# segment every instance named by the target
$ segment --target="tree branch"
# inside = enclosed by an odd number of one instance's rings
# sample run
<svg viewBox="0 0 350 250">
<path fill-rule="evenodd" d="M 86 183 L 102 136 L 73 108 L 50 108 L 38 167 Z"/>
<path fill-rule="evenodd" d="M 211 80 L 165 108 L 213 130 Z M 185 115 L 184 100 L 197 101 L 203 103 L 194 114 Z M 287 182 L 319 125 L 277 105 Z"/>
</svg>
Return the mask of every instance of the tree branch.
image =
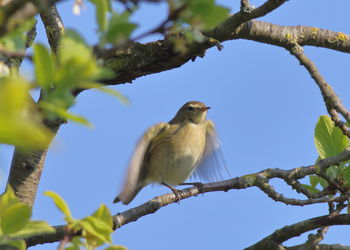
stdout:
<svg viewBox="0 0 350 250">
<path fill-rule="evenodd" d="M 16 148 L 12 159 L 10 172 L 8 180 L 8 184 L 12 186 L 17 197 L 23 202 L 31 206 L 33 206 L 45 161 L 47 152 L 47 149 L 28 152 L 22 152 L 20 149 Z M 43 21 L 47 30 L 51 30 L 48 33 L 48 38 L 53 51 L 57 51 L 58 47 L 58 42 L 52 41 L 55 39 L 60 40 L 59 38 L 62 34 L 63 25 L 60 19 L 56 8 L 53 4 L 47 8 L 47 12 L 43 12 L 42 15 Z M 61 120 L 50 121 L 46 119 L 43 121 L 46 126 L 52 130 L 53 134 L 56 134 L 62 122 Z M 46 27 L 47 24 L 50 27 Z"/>
<path fill-rule="evenodd" d="M 214 46 L 217 46 L 219 41 L 223 41 L 231 39 L 231 35 L 234 30 L 243 23 L 254 18 L 263 16 L 274 10 L 287 1 L 285 0 L 267 0 L 264 4 L 248 13 L 244 13 L 238 12 L 229 17 L 226 21 L 219 25 L 211 31 L 205 33 L 204 41 L 200 43 L 196 42 L 186 44 L 188 48 L 187 53 L 182 53 L 175 52 L 174 47 L 173 40 L 180 37 L 186 40 L 182 34 L 173 34 L 166 37 L 166 39 L 144 44 L 136 43 L 132 43 L 126 48 L 101 49 L 96 46 L 95 51 L 96 56 L 104 61 L 104 65 L 116 72 L 115 77 L 108 79 L 102 79 L 101 82 L 113 85 L 130 82 L 139 77 L 150 74 L 157 73 L 179 67 L 197 56 L 202 56 L 205 50 Z M 77 90 L 77 93 L 83 90 Z"/>
<path fill-rule="evenodd" d="M 58 11 L 55 5 L 54 5 L 51 0 L 51 3 L 47 9 L 46 11 L 41 13 L 40 16 L 45 28 L 48 41 L 52 50 L 54 54 L 57 54 L 59 46 L 59 44 L 64 32 L 64 26 L 62 20 Z"/>
<path fill-rule="evenodd" d="M 221 24 L 217 27 L 210 31 L 205 33 L 206 36 L 211 37 L 219 41 L 224 41 L 232 39 L 232 31 L 233 31 L 242 24 L 250 20 L 264 16 L 269 13 L 273 11 L 288 1 L 284 0 L 268 0 L 258 8 L 245 12 L 240 11 L 234 14 Z"/>
<path fill-rule="evenodd" d="M 347 109 L 342 103 L 340 99 L 329 84 L 327 83 L 318 70 L 316 66 L 304 53 L 302 48 L 296 43 L 294 46 L 287 48 L 290 52 L 293 55 L 297 58 L 301 65 L 303 65 L 307 70 L 318 86 L 321 92 L 328 111 L 332 117 L 335 117 L 334 114 L 333 108 L 343 116 L 346 120 L 346 121 L 350 122 L 350 113 Z M 348 131 L 345 135 L 349 135 Z M 334 124 L 339 125 L 339 122 Z"/>
<path fill-rule="evenodd" d="M 246 248 L 246 250 L 259 250 L 257 249 L 272 250 L 278 249 L 282 246 L 280 244 L 294 237 L 299 236 L 304 233 L 321 227 L 336 225 L 350 225 L 350 215 L 346 214 L 342 214 L 338 215 L 328 215 L 317 217 L 299 222 L 288 226 L 284 226 L 283 228 L 277 230 L 273 233 L 250 247 Z"/>
<path fill-rule="evenodd" d="M 281 47 L 285 47 L 290 46 L 291 43 L 296 43 L 302 46 L 309 46 L 322 47 L 343 52 L 350 53 L 350 35 L 325 29 L 306 26 L 283 26 L 262 21 L 256 20 L 251 20 L 241 25 L 234 30 L 231 30 L 231 35 L 228 39 L 244 39 L 251 40 Z"/>
<path fill-rule="evenodd" d="M 181 199 L 185 199 L 202 193 L 220 191 L 226 191 L 233 189 L 243 189 L 255 186 L 259 187 L 262 179 L 271 179 L 275 178 L 288 179 L 300 179 L 308 175 L 317 173 L 324 170 L 333 165 L 336 165 L 350 159 L 350 147 L 336 156 L 327 158 L 319 161 L 317 165 L 312 165 L 304 167 L 295 168 L 290 170 L 274 169 L 267 169 L 256 173 L 234 178 L 228 180 L 217 182 L 204 184 L 201 190 L 197 187 L 188 188 L 181 190 Z M 172 203 L 177 203 L 179 198 L 172 193 L 171 193 L 156 197 L 149 201 L 141 205 L 117 214 L 113 218 L 114 225 L 113 228 L 117 229 L 146 215 L 154 213 L 162 207 L 166 206 Z M 65 235 L 64 230 L 65 226 L 55 226 L 56 232 L 57 233 L 37 235 L 26 238 L 27 245 L 31 246 L 45 243 L 60 241 Z M 345 197 L 339 196 L 341 197 L 331 198 L 327 197 L 303 200 L 292 199 L 294 201 L 285 204 L 298 205 L 305 205 L 333 201 L 341 202 Z M 286 200 L 284 199 L 279 200 L 283 202 Z"/>
<path fill-rule="evenodd" d="M 350 250 L 350 246 L 346 246 L 338 244 L 321 244 L 317 245 L 317 248 L 312 248 L 310 249 L 308 245 L 302 244 L 303 245 L 299 245 L 290 247 L 285 247 L 286 250 Z"/>
<path fill-rule="evenodd" d="M 223 41 L 237 39 L 246 39 L 278 46 L 285 48 L 290 47 L 292 42 L 305 46 L 306 45 L 326 48 L 349 53 L 350 51 L 350 35 L 339 32 L 304 26 L 281 26 L 257 20 L 245 21 L 247 17 L 252 18 L 257 15 L 254 8 L 253 14 L 243 14 L 239 12 L 231 16 L 221 25 L 209 32 L 205 33 L 204 41 L 201 43 L 189 43 L 187 53 L 181 54 L 175 52 L 172 40 L 180 37 L 185 39 L 181 34 L 169 35 L 165 39 L 143 44 L 137 43 L 132 43 L 126 48 L 121 48 L 103 49 L 95 47 L 95 53 L 98 58 L 103 60 L 105 65 L 114 71 L 116 74 L 113 78 L 100 80 L 104 83 L 114 85 L 130 82 L 139 77 L 168 70 L 179 67 L 186 63 L 190 60 L 197 56 L 203 55 L 205 50 L 212 47 L 217 46 L 219 41 Z M 266 12 L 258 11 L 259 15 Z"/>
</svg>

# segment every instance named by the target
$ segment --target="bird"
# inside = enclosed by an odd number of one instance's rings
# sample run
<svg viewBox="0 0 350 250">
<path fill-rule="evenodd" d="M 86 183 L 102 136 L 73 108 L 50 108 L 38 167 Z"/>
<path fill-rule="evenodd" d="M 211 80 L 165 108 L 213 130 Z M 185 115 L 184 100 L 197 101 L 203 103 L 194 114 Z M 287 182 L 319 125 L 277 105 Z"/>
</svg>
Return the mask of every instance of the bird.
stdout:
<svg viewBox="0 0 350 250">
<path fill-rule="evenodd" d="M 207 113 L 210 108 L 200 101 L 189 101 L 183 105 L 172 119 L 168 122 L 161 122 L 149 128 L 143 135 L 136 145 L 129 164 L 125 182 L 119 195 L 114 199 L 113 203 L 121 202 L 125 205 L 129 204 L 134 198 L 145 186 L 156 183 L 161 184 L 171 189 L 179 201 L 179 191 L 174 186 L 190 184 L 201 187 L 202 183 L 198 182 L 190 183 L 183 183 L 191 176 L 195 176 L 203 180 L 209 180 L 213 181 L 222 179 L 222 164 L 215 165 L 218 161 L 218 154 L 221 144 L 217 137 L 214 123 L 210 120 L 206 120 Z"/>
</svg>

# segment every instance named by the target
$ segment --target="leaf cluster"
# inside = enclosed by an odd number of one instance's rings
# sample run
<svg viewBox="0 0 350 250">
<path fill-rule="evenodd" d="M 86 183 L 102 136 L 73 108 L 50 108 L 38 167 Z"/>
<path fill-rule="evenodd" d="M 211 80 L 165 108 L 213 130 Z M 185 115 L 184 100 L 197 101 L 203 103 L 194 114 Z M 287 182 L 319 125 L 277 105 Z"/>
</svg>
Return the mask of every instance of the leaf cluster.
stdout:
<svg viewBox="0 0 350 250">
<path fill-rule="evenodd" d="M 44 233 L 52 233 L 56 231 L 44 221 L 32 221 L 30 220 L 32 212 L 31 207 L 26 204 L 19 201 L 12 190 L 11 186 L 8 186 L 6 191 L 0 198 L 0 245 L 9 245 L 17 247 L 19 250 L 23 250 L 27 249 L 25 241 L 22 239 L 25 237 L 31 236 Z"/>
<path fill-rule="evenodd" d="M 324 115 L 319 117 L 318 121 L 315 128 L 314 139 L 315 146 L 317 151 L 319 155 L 316 163 L 321 160 L 330 157 L 335 156 L 342 152 L 350 145 L 349 138 L 342 133 L 341 129 L 337 128 L 334 123 L 328 115 Z M 344 162 L 338 165 L 332 166 L 325 171 L 325 173 L 320 173 L 320 175 L 324 175 L 328 178 L 341 186 L 345 187 L 346 189 L 350 189 L 350 166 L 349 162 Z M 318 185 L 324 189 L 328 187 L 329 185 L 328 181 L 318 175 L 309 176 L 310 185 L 303 185 L 312 193 L 316 193 L 320 192 Z"/>
<path fill-rule="evenodd" d="M 81 237 L 75 237 L 70 241 L 69 246 L 65 249 L 73 250 L 77 250 L 82 248 L 80 247 L 85 247 L 87 249 L 94 249 L 105 244 L 110 244 L 105 250 L 124 250 L 125 248 L 121 246 L 112 245 L 111 233 L 113 232 L 113 223 L 112 216 L 109 210 L 106 206 L 102 204 L 93 214 L 82 219 L 74 219 L 66 202 L 57 194 L 51 191 L 46 191 L 44 194 L 52 198 L 57 208 L 63 213 L 65 221 L 67 222 L 67 234 L 69 237 L 69 233 L 77 232 L 81 232 Z"/>
</svg>

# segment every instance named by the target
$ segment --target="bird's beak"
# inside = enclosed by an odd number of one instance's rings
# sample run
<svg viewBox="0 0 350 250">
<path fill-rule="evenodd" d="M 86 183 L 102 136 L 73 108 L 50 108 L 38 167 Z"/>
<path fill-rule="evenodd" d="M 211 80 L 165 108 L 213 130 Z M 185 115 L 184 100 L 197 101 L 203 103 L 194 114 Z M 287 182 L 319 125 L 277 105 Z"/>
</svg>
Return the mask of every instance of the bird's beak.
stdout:
<svg viewBox="0 0 350 250">
<path fill-rule="evenodd" d="M 210 109 L 212 107 L 203 107 L 202 106 L 201 111 L 205 111 Z"/>
</svg>

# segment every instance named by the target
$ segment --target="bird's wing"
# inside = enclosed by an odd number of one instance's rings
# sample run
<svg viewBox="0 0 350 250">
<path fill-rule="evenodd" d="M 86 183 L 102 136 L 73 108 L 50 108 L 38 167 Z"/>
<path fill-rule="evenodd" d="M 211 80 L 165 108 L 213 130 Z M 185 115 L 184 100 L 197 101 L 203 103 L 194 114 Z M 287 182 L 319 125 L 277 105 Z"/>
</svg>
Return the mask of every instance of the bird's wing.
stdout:
<svg viewBox="0 0 350 250">
<path fill-rule="evenodd" d="M 138 142 L 133 153 L 128 167 L 127 176 L 124 185 L 120 194 L 115 198 L 114 203 L 120 201 L 124 204 L 128 204 L 143 187 L 148 183 L 143 183 L 145 170 L 143 169 L 147 167 L 144 161 L 145 155 L 148 149 L 153 138 L 155 138 L 165 127 L 169 126 L 168 123 L 159 123 L 149 128 L 145 133 L 144 133 L 142 137 Z"/>
<path fill-rule="evenodd" d="M 221 149 L 221 142 L 218 140 L 216 132 L 214 123 L 210 120 L 206 120 L 205 126 L 206 130 L 206 143 L 201 159 L 200 159 L 196 168 L 193 173 L 192 177 L 193 177 L 202 181 L 218 181 L 222 180 L 226 177 L 230 176 L 226 165 L 223 156 Z"/>
</svg>

